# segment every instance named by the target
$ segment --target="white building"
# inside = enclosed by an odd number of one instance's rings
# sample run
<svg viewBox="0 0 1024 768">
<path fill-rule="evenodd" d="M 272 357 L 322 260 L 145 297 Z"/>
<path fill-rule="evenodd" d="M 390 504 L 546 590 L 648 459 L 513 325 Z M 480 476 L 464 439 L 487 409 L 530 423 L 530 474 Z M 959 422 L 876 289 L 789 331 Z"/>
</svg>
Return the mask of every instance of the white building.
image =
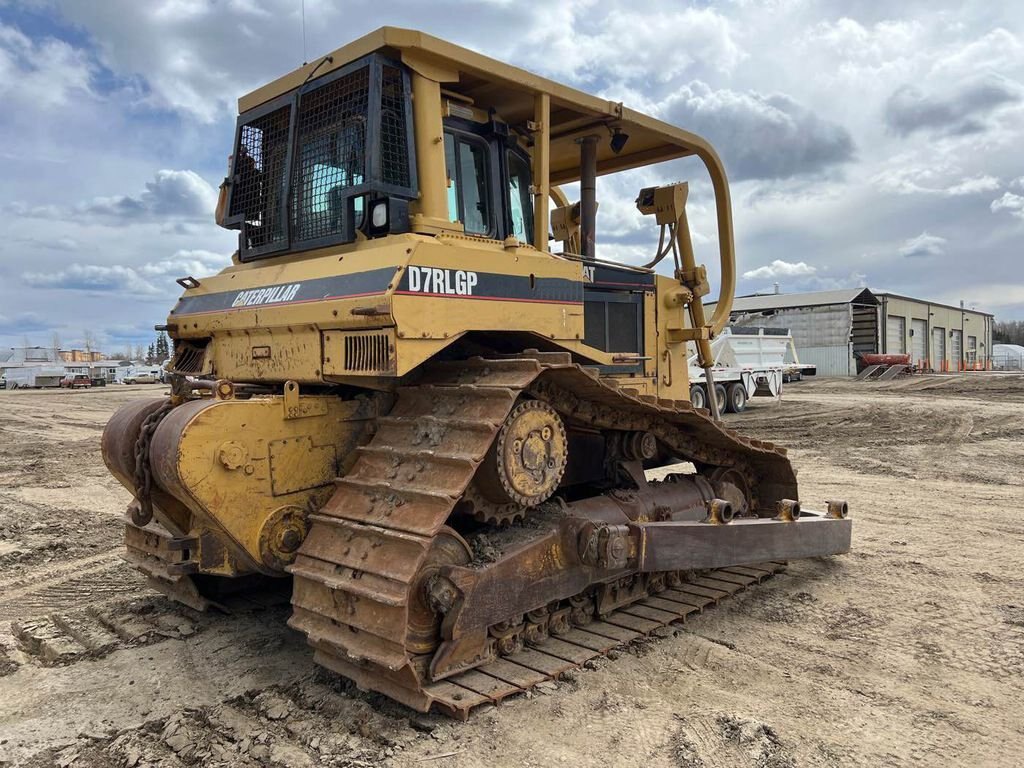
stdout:
<svg viewBox="0 0 1024 768">
<path fill-rule="evenodd" d="M 994 344 L 992 361 L 994 370 L 1015 371 L 1020 371 L 1024 370 L 1024 346 L 1013 344 Z"/>
</svg>

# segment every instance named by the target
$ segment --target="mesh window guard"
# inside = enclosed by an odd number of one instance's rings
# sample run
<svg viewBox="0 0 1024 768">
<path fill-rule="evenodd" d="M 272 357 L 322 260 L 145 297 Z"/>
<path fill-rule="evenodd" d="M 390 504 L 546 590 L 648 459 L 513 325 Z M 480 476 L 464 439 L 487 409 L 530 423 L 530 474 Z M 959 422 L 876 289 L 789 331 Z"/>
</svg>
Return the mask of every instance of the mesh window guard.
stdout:
<svg viewBox="0 0 1024 768">
<path fill-rule="evenodd" d="M 293 238 L 300 241 L 314 240 L 344 233 L 344 193 L 346 189 L 363 184 L 366 177 L 366 147 L 369 89 L 369 67 L 363 67 L 330 83 L 302 95 L 299 104 L 296 149 L 293 165 L 293 219 L 295 223 Z"/>
<path fill-rule="evenodd" d="M 381 161 L 382 177 L 384 182 L 402 187 L 410 187 L 409 158 L 407 148 L 409 140 L 406 127 L 406 104 L 402 71 L 396 67 L 384 66 L 381 101 Z"/>
<path fill-rule="evenodd" d="M 286 242 L 287 234 L 284 227 L 282 197 L 285 192 L 285 173 L 289 144 L 291 105 L 286 105 L 242 126 L 239 135 L 239 141 L 234 160 L 234 182 L 232 191 L 230 215 L 244 221 L 245 248 L 253 250 Z"/>
<path fill-rule="evenodd" d="M 288 250 L 299 250 L 353 241 L 367 197 L 386 195 L 412 201 L 418 195 L 412 131 L 411 102 L 408 74 L 403 67 L 375 53 L 311 81 L 241 116 L 236 135 L 235 159 L 226 226 L 241 229 L 240 250 L 243 260 Z"/>
</svg>

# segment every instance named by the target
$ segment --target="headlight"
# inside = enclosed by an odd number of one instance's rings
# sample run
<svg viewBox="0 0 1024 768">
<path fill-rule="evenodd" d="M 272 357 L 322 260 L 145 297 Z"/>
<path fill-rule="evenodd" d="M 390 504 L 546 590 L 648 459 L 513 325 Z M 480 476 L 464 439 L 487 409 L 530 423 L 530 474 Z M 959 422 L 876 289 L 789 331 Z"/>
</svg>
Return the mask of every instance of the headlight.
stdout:
<svg viewBox="0 0 1024 768">
<path fill-rule="evenodd" d="M 374 205 L 371 216 L 371 224 L 374 229 L 382 229 L 387 226 L 388 214 L 387 205 L 386 201 L 380 201 Z"/>
<path fill-rule="evenodd" d="M 367 206 L 368 215 L 365 215 L 363 229 L 365 234 L 369 237 L 377 237 L 395 233 L 409 232 L 408 201 L 402 199 L 382 197 L 370 200 Z"/>
</svg>

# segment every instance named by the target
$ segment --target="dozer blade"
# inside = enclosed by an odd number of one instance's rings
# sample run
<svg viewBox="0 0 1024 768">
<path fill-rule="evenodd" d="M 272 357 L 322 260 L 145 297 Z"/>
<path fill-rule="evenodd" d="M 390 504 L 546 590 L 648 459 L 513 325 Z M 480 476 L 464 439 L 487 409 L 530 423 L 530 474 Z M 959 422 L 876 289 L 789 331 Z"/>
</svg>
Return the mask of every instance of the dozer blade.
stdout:
<svg viewBox="0 0 1024 768">
<path fill-rule="evenodd" d="M 765 561 L 776 561 L 842 554 L 850 550 L 852 520 L 805 515 L 797 521 L 784 521 L 769 519 L 741 519 L 719 525 L 701 522 L 648 522 L 631 526 L 638 553 L 638 569 L 642 572 L 707 569 L 747 565 Z"/>
</svg>

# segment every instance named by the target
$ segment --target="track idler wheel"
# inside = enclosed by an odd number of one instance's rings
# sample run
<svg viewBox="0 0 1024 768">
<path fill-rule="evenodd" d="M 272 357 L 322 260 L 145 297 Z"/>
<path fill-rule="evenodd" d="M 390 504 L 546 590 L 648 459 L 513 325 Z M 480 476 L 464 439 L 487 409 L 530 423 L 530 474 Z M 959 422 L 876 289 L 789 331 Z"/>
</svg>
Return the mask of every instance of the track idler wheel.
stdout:
<svg viewBox="0 0 1024 768">
<path fill-rule="evenodd" d="M 472 552 L 467 542 L 453 529 L 443 526 L 435 537 L 411 587 L 408 608 L 408 625 L 406 647 L 411 654 L 430 654 L 438 647 L 440 640 L 440 628 L 443 617 L 437 608 L 445 603 L 446 595 L 438 593 L 444 591 L 444 578 L 437 582 L 435 578 L 443 566 L 454 565 L 466 565 L 472 560 Z"/>
<path fill-rule="evenodd" d="M 709 477 L 710 482 L 716 497 L 727 501 L 731 504 L 734 514 L 738 517 L 746 517 L 752 508 L 752 493 L 746 477 L 741 471 L 731 468 L 720 467 L 714 470 Z"/>
<path fill-rule="evenodd" d="M 478 473 L 478 488 L 487 499 L 498 504 L 514 503 L 526 507 L 533 507 L 548 499 L 557 488 L 565 472 L 568 454 L 568 446 L 564 425 L 555 410 L 546 403 L 535 400 L 526 400 L 514 407 L 501 428 Z"/>
</svg>

